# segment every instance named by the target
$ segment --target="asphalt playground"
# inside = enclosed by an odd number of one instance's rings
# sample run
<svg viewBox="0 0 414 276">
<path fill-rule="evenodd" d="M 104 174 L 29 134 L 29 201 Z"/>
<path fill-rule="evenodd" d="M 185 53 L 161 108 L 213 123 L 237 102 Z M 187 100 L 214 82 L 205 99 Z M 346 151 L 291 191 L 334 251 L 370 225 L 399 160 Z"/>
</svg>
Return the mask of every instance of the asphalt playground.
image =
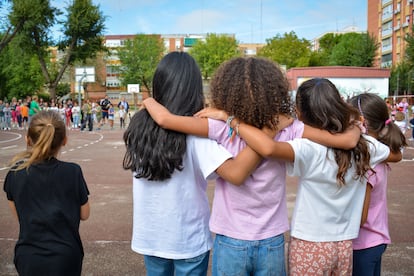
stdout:
<svg viewBox="0 0 414 276">
<path fill-rule="evenodd" d="M 81 165 L 86 180 L 90 191 L 91 217 L 86 221 L 81 222 L 80 231 L 85 253 L 82 275 L 146 275 L 142 256 L 135 253 L 130 249 L 132 222 L 132 177 L 130 172 L 122 169 L 122 162 L 124 151 L 124 145 L 122 139 L 123 131 L 115 124 L 115 130 L 110 130 L 108 126 L 104 126 L 100 131 L 86 131 L 72 130 L 68 132 L 69 139 L 68 143 L 62 150 L 59 158 L 66 161 L 75 162 Z M 390 164 L 391 168 L 388 193 L 389 220 L 392 243 L 387 249 L 383 256 L 382 275 L 414 275 L 414 143 L 410 141 L 410 146 L 404 150 L 404 160 L 395 164 Z M 4 192 L 0 199 L 0 275 L 17 275 L 13 262 L 13 252 L 19 229 L 17 221 L 11 215 Z M 24 130 L 13 130 L 11 131 L 0 131 L 0 185 L 3 189 L 4 178 L 8 170 L 7 163 L 13 155 L 25 148 Z M 294 204 L 297 185 L 295 178 L 288 178 L 287 190 L 288 206 L 291 213 Z M 208 194 L 211 201 L 213 197 L 214 182 L 210 182 L 208 188 Z"/>
</svg>

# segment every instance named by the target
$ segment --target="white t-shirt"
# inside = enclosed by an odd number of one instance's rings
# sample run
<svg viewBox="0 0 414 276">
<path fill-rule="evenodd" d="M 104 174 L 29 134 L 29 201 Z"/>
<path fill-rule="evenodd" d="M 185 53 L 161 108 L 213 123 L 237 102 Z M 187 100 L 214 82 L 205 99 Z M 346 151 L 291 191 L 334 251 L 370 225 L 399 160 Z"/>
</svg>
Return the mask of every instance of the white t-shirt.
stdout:
<svg viewBox="0 0 414 276">
<path fill-rule="evenodd" d="M 196 257 L 210 250 L 212 246 L 212 237 L 209 228 L 210 207 L 206 192 L 207 178 L 216 179 L 215 170 L 228 159 L 233 158 L 231 154 L 216 142 L 209 139 L 196 137 L 188 135 L 187 140 L 187 150 L 183 158 L 184 170 L 175 172 L 170 179 L 159 182 L 133 178 L 133 232 L 131 246 L 132 250 L 141 254 L 171 259 L 184 259 Z"/>
<path fill-rule="evenodd" d="M 314 242 L 324 242 L 348 240 L 356 238 L 359 232 L 362 210 L 366 187 L 366 179 L 360 180 L 355 178 L 355 166 L 350 167 L 345 176 L 345 186 L 340 187 L 337 183 L 336 175 L 338 168 L 337 164 L 334 158 L 334 153 L 331 149 L 306 139 L 297 139 L 288 142 L 293 146 L 295 157 L 294 163 L 287 163 L 287 171 L 289 175 L 295 176 L 299 176 L 299 183 L 294 210 L 292 217 L 291 230 L 291 236 L 304 240 Z M 379 163 L 387 158 L 389 154 L 389 148 L 372 137 L 364 135 L 368 142 L 370 153 L 370 164 L 372 168 Z"/>
<path fill-rule="evenodd" d="M 77 115 L 79 115 L 80 111 L 80 107 L 78 106 L 73 106 L 71 110 L 72 114 L 76 116 Z"/>
</svg>

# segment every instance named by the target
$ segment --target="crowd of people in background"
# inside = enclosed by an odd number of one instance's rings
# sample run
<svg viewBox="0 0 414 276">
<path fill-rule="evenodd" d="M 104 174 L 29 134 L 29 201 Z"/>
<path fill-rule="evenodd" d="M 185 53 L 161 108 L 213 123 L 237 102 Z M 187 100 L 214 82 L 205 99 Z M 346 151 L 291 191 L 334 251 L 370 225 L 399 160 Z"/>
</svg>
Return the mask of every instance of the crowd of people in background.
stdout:
<svg viewBox="0 0 414 276">
<path fill-rule="evenodd" d="M 125 128 L 126 120 L 129 115 L 129 105 L 123 96 L 117 105 L 118 111 L 115 110 L 114 106 L 108 98 L 108 96 L 96 102 L 88 99 L 84 100 L 81 107 L 76 100 L 69 99 L 61 101 L 57 101 L 53 99 L 46 101 L 36 95 L 32 96 L 28 96 L 24 99 L 18 99 L 14 97 L 9 101 L 0 100 L 0 130 L 4 130 L 8 131 L 13 129 L 22 130 L 27 130 L 31 117 L 42 110 L 52 110 L 59 113 L 68 130 L 79 129 L 83 131 L 87 126 L 89 131 L 96 130 L 100 130 L 103 125 L 107 124 L 111 130 L 114 128 L 114 123 L 115 117 L 119 118 L 120 128 Z"/>
</svg>

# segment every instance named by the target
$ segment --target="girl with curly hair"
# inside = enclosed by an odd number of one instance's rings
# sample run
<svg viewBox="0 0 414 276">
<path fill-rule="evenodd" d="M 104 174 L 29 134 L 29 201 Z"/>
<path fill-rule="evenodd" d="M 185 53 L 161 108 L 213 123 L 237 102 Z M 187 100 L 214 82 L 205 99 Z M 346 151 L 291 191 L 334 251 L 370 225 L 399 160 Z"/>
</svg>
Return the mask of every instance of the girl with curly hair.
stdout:
<svg viewBox="0 0 414 276">
<path fill-rule="evenodd" d="M 375 173 L 370 172 L 368 175 L 367 188 L 371 191 L 366 195 L 369 195 L 368 204 L 367 218 L 360 228 L 358 237 L 353 242 L 353 275 L 381 275 L 381 258 L 391 240 L 388 227 L 387 190 L 387 182 L 389 167 L 385 161 L 376 165 L 374 168 Z M 406 139 L 399 126 L 394 123 L 390 117 L 387 106 L 383 99 L 377 95 L 369 93 L 365 93 L 354 97 L 350 99 L 351 105 L 359 109 L 367 135 L 371 136 L 389 147 L 392 152 L 400 152 L 403 146 L 407 146 Z"/>
<path fill-rule="evenodd" d="M 287 161 L 287 170 L 290 175 L 299 177 L 299 182 L 295 205 L 292 218 L 288 260 L 290 275 L 304 275 L 308 274 L 323 275 L 341 274 L 352 275 L 352 239 L 357 238 L 361 221 L 368 171 L 383 160 L 396 161 L 401 160 L 401 152 L 390 152 L 389 148 L 372 137 L 365 135 L 361 136 L 356 146 L 350 150 L 345 150 L 324 146 L 306 139 L 296 139 L 286 142 L 274 141 L 260 130 L 241 121 L 232 120 L 231 127 L 235 128 L 236 133 L 245 140 L 247 144 L 265 158 L 278 158 Z M 359 111 L 343 101 L 336 87 L 328 79 L 311 79 L 303 83 L 298 89 L 296 97 L 296 107 L 298 118 L 308 125 L 334 133 L 342 133 L 352 125 L 359 116 Z"/>
<path fill-rule="evenodd" d="M 296 120 L 289 124 L 292 111 L 292 107 L 288 89 L 288 82 L 282 71 L 274 62 L 263 58 L 252 57 L 248 58 L 235 58 L 222 64 L 215 73 L 210 84 L 212 106 L 233 115 L 226 122 L 198 117 L 185 117 L 172 114 L 151 98 L 145 100 L 144 105 L 153 118 L 161 127 L 210 138 L 219 142 L 232 154 L 236 154 L 247 146 L 245 141 L 235 134 L 234 128 L 229 127 L 234 117 L 260 129 L 265 128 L 270 129 L 274 141 L 285 141 L 304 136 L 334 147 L 353 147 L 358 139 L 360 132 L 357 128 L 345 135 L 336 136 L 322 130 L 305 127 L 301 122 Z M 288 215 L 286 199 L 286 175 L 285 162 L 274 159 L 264 159 L 241 186 L 232 185 L 222 178 L 216 180 L 215 191 L 210 222 L 210 228 L 216 235 L 213 251 L 213 262 L 212 269 L 213 275 L 285 275 L 284 233 L 289 230 Z M 274 135 L 277 130 L 281 132 Z"/>
<path fill-rule="evenodd" d="M 251 173 L 260 161 L 259 156 L 248 147 L 234 158 L 226 149 L 214 141 L 163 129 L 154 122 L 147 110 L 142 109 L 133 116 L 123 137 L 126 147 L 126 151 L 123 162 L 123 168 L 133 171 L 133 234 L 131 244 L 132 250 L 144 255 L 145 266 L 148 275 L 207 275 L 209 252 L 212 246 L 212 236 L 208 226 L 210 208 L 206 192 L 207 179 L 214 179 L 218 175 L 229 182 L 239 184 Z M 164 57 L 158 65 L 153 78 L 153 97 L 167 108 L 169 112 L 183 116 L 191 116 L 204 107 L 201 72 L 195 61 L 189 54 L 182 52 L 171 52 Z"/>
</svg>

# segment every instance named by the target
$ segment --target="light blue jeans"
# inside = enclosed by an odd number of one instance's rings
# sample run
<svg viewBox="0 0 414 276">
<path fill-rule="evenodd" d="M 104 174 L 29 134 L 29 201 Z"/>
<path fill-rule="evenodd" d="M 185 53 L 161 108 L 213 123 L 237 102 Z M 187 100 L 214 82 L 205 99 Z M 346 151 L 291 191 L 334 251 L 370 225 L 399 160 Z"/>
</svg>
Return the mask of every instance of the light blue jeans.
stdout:
<svg viewBox="0 0 414 276">
<path fill-rule="evenodd" d="M 284 236 L 283 234 L 263 240 L 251 241 L 234 239 L 221 235 L 216 235 L 213 250 L 212 275 L 216 276 L 222 275 L 231 276 L 239 275 L 238 276 L 252 275 L 259 276 L 282 276 L 286 275 L 285 263 Z"/>
<path fill-rule="evenodd" d="M 208 266 L 209 260 L 209 251 L 194 258 L 176 260 L 172 259 L 168 259 L 152 256 L 144 255 L 144 259 L 146 270 L 146 276 L 179 276 L 192 275 L 203 276 L 207 275 Z"/>
</svg>

